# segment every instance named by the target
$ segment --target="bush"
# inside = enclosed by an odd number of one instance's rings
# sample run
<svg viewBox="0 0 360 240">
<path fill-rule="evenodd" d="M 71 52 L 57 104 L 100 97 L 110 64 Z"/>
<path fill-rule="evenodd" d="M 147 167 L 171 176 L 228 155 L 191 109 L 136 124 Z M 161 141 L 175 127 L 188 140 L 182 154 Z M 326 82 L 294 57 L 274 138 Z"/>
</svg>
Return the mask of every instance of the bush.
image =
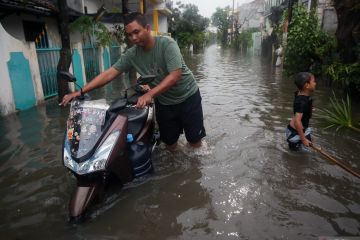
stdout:
<svg viewBox="0 0 360 240">
<path fill-rule="evenodd" d="M 307 10 L 301 5 L 294 9 L 293 19 L 290 24 L 287 42 L 287 46 L 285 52 L 285 62 L 284 66 L 286 75 L 292 75 L 298 72 L 305 71 L 310 71 L 315 74 L 319 74 L 321 70 L 315 71 L 314 66 L 321 64 L 322 59 L 319 52 L 316 51 L 330 40 L 328 36 L 318 25 L 318 20 L 316 15 L 313 11 L 308 14 Z"/>
<path fill-rule="evenodd" d="M 360 65 L 359 63 L 347 64 L 336 62 L 335 62 L 331 64 L 326 68 L 325 72 L 334 82 L 339 84 L 341 86 L 349 89 L 353 87 L 355 87 L 360 93 Z"/>
</svg>

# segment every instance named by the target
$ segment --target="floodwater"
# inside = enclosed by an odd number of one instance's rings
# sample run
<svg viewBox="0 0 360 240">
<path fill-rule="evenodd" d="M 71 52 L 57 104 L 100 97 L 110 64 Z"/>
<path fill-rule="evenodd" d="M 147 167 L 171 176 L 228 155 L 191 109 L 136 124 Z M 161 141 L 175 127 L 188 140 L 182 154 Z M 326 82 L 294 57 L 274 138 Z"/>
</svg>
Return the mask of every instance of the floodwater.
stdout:
<svg viewBox="0 0 360 240">
<path fill-rule="evenodd" d="M 291 114 L 294 86 L 292 82 L 281 75 L 280 70 L 272 67 L 265 61 L 256 56 L 246 56 L 212 45 L 203 53 L 185 57 L 186 61 L 196 77 L 201 90 L 207 135 L 203 149 L 194 151 L 188 148 L 184 139 L 180 139 L 180 147 L 176 153 L 167 152 L 161 144 L 153 154 L 154 173 L 150 176 L 131 183 L 121 189 L 116 186 L 111 188 L 105 200 L 92 208 L 89 220 L 78 226 L 69 226 L 67 204 L 76 181 L 62 165 L 61 154 L 62 142 L 68 108 L 62 109 L 58 107 L 55 100 L 49 100 L 44 105 L 0 119 L 0 239 L 257 239 L 317 239 L 321 236 L 360 236 L 360 180 L 317 154 L 312 152 L 295 153 L 288 150 L 284 137 L 284 129 Z M 319 122 L 312 118 L 310 123 L 314 130 L 313 141 L 333 156 L 349 164 L 355 169 L 360 170 L 360 136 L 349 130 L 337 132 L 332 129 L 324 131 Z M 314 97 L 315 108 L 324 108 L 329 101 L 329 90 L 319 82 Z M 108 99 L 114 99 L 121 90 L 120 79 L 109 86 L 96 92 L 94 96 L 106 95 Z M 354 111 L 359 116 L 358 104 Z"/>
</svg>

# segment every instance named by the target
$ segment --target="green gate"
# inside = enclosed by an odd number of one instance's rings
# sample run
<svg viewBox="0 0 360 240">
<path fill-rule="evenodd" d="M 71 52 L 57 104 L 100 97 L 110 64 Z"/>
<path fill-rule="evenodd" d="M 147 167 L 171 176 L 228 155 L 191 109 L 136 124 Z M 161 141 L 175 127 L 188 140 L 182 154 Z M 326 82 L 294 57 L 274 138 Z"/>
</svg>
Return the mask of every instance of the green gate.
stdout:
<svg viewBox="0 0 360 240">
<path fill-rule="evenodd" d="M 86 78 L 87 82 L 91 81 L 92 79 L 100 73 L 99 62 L 99 48 L 94 46 L 88 45 L 88 44 L 83 46 L 83 54 L 85 70 Z"/>
<path fill-rule="evenodd" d="M 53 42 L 48 36 L 46 28 L 39 35 L 35 40 L 38 61 L 43 91 L 44 97 L 45 99 L 53 96 L 57 95 L 57 67 L 60 56 L 61 47 Z"/>
<path fill-rule="evenodd" d="M 120 58 L 121 54 L 121 48 L 117 43 L 113 43 L 110 47 L 110 53 L 111 65 L 115 64 L 118 59 Z"/>
</svg>

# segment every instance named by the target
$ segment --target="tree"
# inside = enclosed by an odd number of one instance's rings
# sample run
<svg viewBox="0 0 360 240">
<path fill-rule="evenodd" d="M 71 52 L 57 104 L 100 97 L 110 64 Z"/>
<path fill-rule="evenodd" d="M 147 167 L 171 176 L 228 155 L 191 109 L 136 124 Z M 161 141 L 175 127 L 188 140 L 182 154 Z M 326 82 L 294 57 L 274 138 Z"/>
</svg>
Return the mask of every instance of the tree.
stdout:
<svg viewBox="0 0 360 240">
<path fill-rule="evenodd" d="M 68 7 L 66 1 L 58 1 L 59 14 L 57 20 L 60 34 L 61 38 L 62 46 L 60 53 L 60 58 L 57 67 L 57 71 L 68 71 L 71 63 L 71 50 L 70 46 L 69 23 L 69 18 L 68 11 L 69 13 Z M 68 84 L 60 78 L 59 74 L 57 75 L 58 95 L 58 102 L 60 103 L 65 95 L 69 92 Z"/>
<path fill-rule="evenodd" d="M 190 45 L 192 44 L 195 52 L 202 48 L 206 41 L 204 33 L 209 24 L 209 19 L 202 16 L 198 13 L 199 11 L 197 6 L 193 4 L 182 4 L 179 2 L 177 2 L 178 7 L 174 8 L 171 3 L 170 7 L 173 12 L 173 17 L 174 19 L 170 21 L 170 31 L 175 39 L 177 39 L 179 46 L 184 49 L 189 49 Z"/>
<path fill-rule="evenodd" d="M 79 31 L 82 35 L 84 44 L 87 40 L 91 41 L 91 44 L 95 46 L 104 46 L 102 47 L 108 46 L 114 41 L 122 41 L 121 38 L 122 28 L 119 26 L 114 32 L 110 32 L 103 23 L 97 20 L 92 17 L 86 16 L 81 16 L 70 24 L 69 28 L 71 32 Z M 123 42 L 119 42 L 120 45 Z"/>
<path fill-rule="evenodd" d="M 181 17 L 181 12 L 179 8 L 179 7 L 174 6 L 174 5 L 173 1 L 170 1 L 166 3 L 168 8 L 169 8 L 172 13 L 171 17 L 168 22 L 168 31 L 174 39 L 177 39 L 177 34 L 176 27 L 178 22 L 180 21 Z M 180 5 L 181 3 L 179 2 L 176 4 Z"/>
<path fill-rule="evenodd" d="M 225 8 L 216 8 L 216 10 L 214 14 L 212 16 L 212 24 L 218 29 L 218 33 L 220 37 L 221 44 L 225 46 L 226 44 L 227 46 L 228 38 L 228 29 L 230 29 L 232 24 L 232 21 L 230 16 L 229 15 L 230 11 L 230 7 L 228 6 Z"/>
<path fill-rule="evenodd" d="M 354 63 L 357 59 L 357 55 L 355 49 L 356 45 L 359 44 L 360 38 L 360 2 L 357 0 L 334 0 L 334 5 L 337 15 L 338 21 L 338 25 L 336 35 L 338 41 L 338 45 L 341 58 L 344 63 Z"/>
</svg>

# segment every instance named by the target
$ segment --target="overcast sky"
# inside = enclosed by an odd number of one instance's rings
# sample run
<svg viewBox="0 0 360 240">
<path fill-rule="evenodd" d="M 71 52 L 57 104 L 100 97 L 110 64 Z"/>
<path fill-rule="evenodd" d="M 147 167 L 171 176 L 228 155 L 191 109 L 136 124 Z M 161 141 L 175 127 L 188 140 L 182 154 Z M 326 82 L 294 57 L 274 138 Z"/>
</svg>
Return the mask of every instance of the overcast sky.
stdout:
<svg viewBox="0 0 360 240">
<path fill-rule="evenodd" d="M 223 8 L 227 6 L 228 6 L 232 7 L 233 3 L 233 0 L 180 0 L 182 3 L 186 4 L 190 3 L 198 6 L 199 12 L 199 14 L 205 17 L 210 18 L 213 13 L 215 12 L 217 7 L 219 7 Z M 253 0 L 234 0 L 234 6 L 240 5 L 242 4 L 251 2 Z M 174 3 L 178 1 L 178 0 L 175 0 Z"/>
</svg>

